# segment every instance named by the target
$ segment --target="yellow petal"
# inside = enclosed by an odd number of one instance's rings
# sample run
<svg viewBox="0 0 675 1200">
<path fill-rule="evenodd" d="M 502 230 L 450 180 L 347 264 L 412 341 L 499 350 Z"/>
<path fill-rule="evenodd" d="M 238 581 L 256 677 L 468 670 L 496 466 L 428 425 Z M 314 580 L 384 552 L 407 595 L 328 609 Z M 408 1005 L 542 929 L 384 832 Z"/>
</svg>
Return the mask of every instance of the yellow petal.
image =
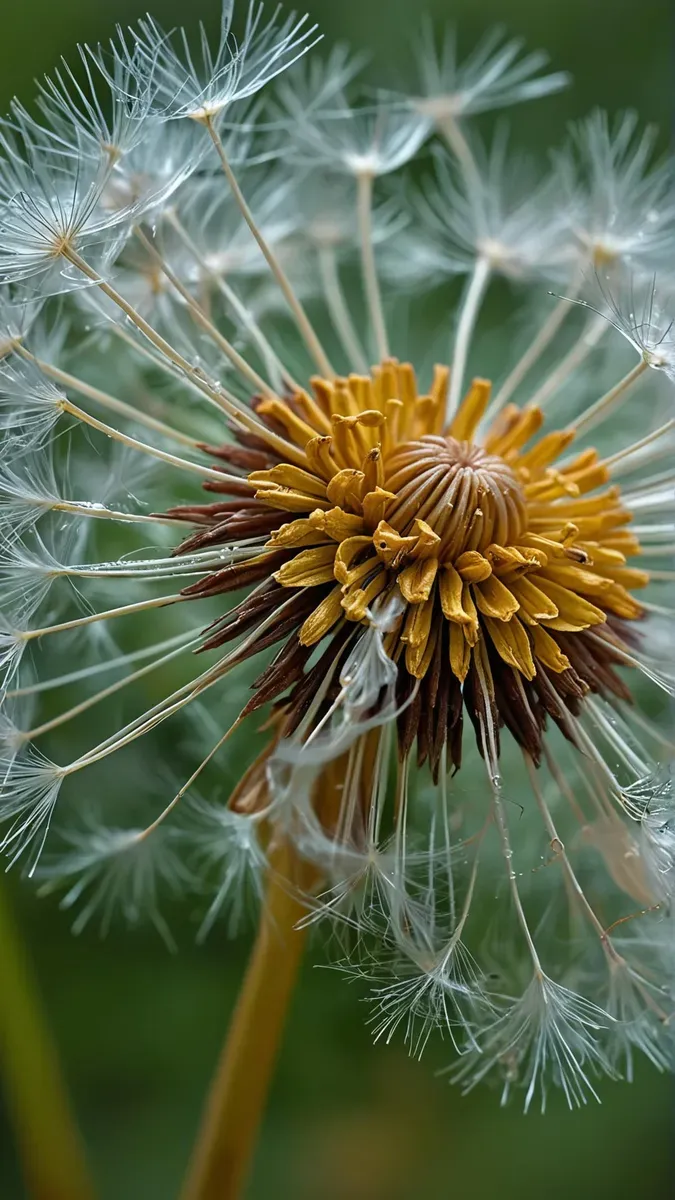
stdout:
<svg viewBox="0 0 675 1200">
<path fill-rule="evenodd" d="M 349 375 L 347 382 L 350 391 L 354 399 L 357 411 L 363 411 L 375 408 L 376 404 L 374 389 L 370 376 L 360 375 L 354 373 Z"/>
<path fill-rule="evenodd" d="M 298 635 L 300 643 L 305 646 L 314 645 L 323 638 L 330 628 L 343 616 L 342 602 L 342 588 L 338 585 L 327 595 L 308 617 L 301 627 Z"/>
<path fill-rule="evenodd" d="M 320 500 L 315 496 L 311 496 L 306 493 L 276 485 L 271 485 L 256 489 L 255 497 L 271 507 L 290 511 L 307 512 L 317 507 L 329 508 L 330 504 L 326 499 Z"/>
<path fill-rule="evenodd" d="M 520 671 L 529 680 L 533 679 L 537 673 L 528 637 L 524 627 L 517 618 L 508 623 L 485 616 L 484 623 L 487 631 L 496 649 L 503 661 Z"/>
<path fill-rule="evenodd" d="M 493 574 L 490 577 L 472 587 L 472 594 L 477 607 L 482 614 L 506 621 L 511 619 L 519 607 L 519 603 L 511 591 L 498 579 Z"/>
<path fill-rule="evenodd" d="M 554 638 L 540 625 L 535 625 L 531 630 L 533 638 L 535 656 L 542 664 L 558 674 L 570 668 L 570 662 L 566 655 L 562 652 Z"/>
<path fill-rule="evenodd" d="M 479 639 L 480 633 L 478 614 L 473 598 L 471 585 L 464 583 L 462 593 L 462 607 L 468 618 L 462 627 L 465 638 L 470 646 L 476 645 Z"/>
<path fill-rule="evenodd" d="M 544 554 L 544 561 L 550 557 L 556 558 L 575 557 L 561 541 L 555 540 L 551 537 L 529 531 L 520 538 L 519 547 L 533 550 Z M 587 556 L 582 554 L 576 561 L 586 561 Z"/>
<path fill-rule="evenodd" d="M 384 485 L 384 467 L 381 446 L 378 444 L 366 455 L 361 465 L 364 476 L 364 481 L 363 488 L 364 492 L 373 490 Z"/>
<path fill-rule="evenodd" d="M 380 428 L 385 419 L 382 413 L 374 409 L 352 415 L 333 414 L 331 420 L 333 436 L 340 453 L 346 461 L 353 461 L 356 455 L 358 461 L 373 448 L 377 440 L 376 430 Z"/>
<path fill-rule="evenodd" d="M 440 433 L 443 425 L 447 404 L 447 398 L 450 375 L 450 369 L 444 365 L 435 364 L 433 374 L 432 384 L 430 390 L 430 396 L 435 403 L 436 417 L 436 427 L 430 432 Z"/>
<path fill-rule="evenodd" d="M 408 607 L 406 620 L 401 640 L 415 646 L 425 646 L 430 632 L 434 607 L 434 598 L 432 595 L 428 600 L 422 603 Z"/>
<path fill-rule="evenodd" d="M 409 608 L 404 631 L 401 636 L 401 641 L 409 643 L 406 649 L 406 668 L 417 679 L 423 678 L 421 672 L 426 658 L 426 650 L 432 631 L 432 619 L 434 619 L 434 595 L 422 604 L 413 605 Z"/>
<path fill-rule="evenodd" d="M 420 558 L 398 575 L 397 582 L 404 599 L 409 603 L 414 604 L 420 603 L 428 599 L 435 580 L 438 568 L 438 560 L 434 558 Z"/>
<path fill-rule="evenodd" d="M 456 623 L 449 627 L 449 651 L 450 665 L 452 672 L 459 681 L 463 683 L 467 675 L 470 663 L 471 651 L 469 644 L 466 639 L 462 627 Z"/>
<path fill-rule="evenodd" d="M 413 524 L 412 534 L 416 539 L 415 544 L 411 552 L 412 558 L 424 558 L 437 555 L 441 540 L 440 536 L 424 520 L 417 518 Z"/>
<path fill-rule="evenodd" d="M 620 550 L 613 549 L 595 542 L 584 542 L 581 548 L 587 552 L 590 564 L 597 567 L 614 566 L 620 566 L 625 565 L 626 557 Z"/>
<path fill-rule="evenodd" d="M 405 662 L 407 671 L 416 678 L 422 679 L 426 674 L 434 654 L 438 630 L 432 625 L 427 642 L 416 646 L 410 644 L 406 647 Z"/>
<path fill-rule="evenodd" d="M 339 471 L 331 480 L 326 487 L 326 494 L 331 505 L 345 508 L 349 505 L 356 511 L 360 511 L 361 505 L 360 499 L 361 495 L 361 488 L 364 478 L 362 471 L 352 468 L 347 468 Z"/>
<path fill-rule="evenodd" d="M 324 512 L 320 511 L 312 515 L 316 522 L 317 526 L 331 538 L 339 542 L 354 536 L 364 533 L 364 525 L 362 517 L 356 514 L 347 513 L 337 506 Z"/>
<path fill-rule="evenodd" d="M 508 406 L 504 411 L 504 418 L 503 425 L 490 432 L 485 441 L 485 449 L 487 453 L 504 456 L 524 445 L 543 424 L 543 413 L 537 408 L 526 408 L 521 411 L 513 406 Z"/>
<path fill-rule="evenodd" d="M 575 435 L 573 431 L 553 431 L 538 440 L 536 444 L 529 450 L 518 456 L 517 465 L 520 470 L 525 469 L 530 473 L 541 469 L 557 459 L 563 451 L 573 440 Z"/>
<path fill-rule="evenodd" d="M 379 522 L 383 520 L 387 505 L 392 500 L 396 498 L 394 493 L 388 491 L 378 486 L 365 494 L 362 501 L 363 519 L 366 526 L 370 529 L 375 529 Z"/>
<path fill-rule="evenodd" d="M 356 585 L 360 585 L 362 581 L 370 577 L 375 570 L 379 570 L 381 564 L 375 555 L 371 554 L 362 561 L 348 569 L 345 569 L 342 564 L 336 565 L 335 572 L 335 576 L 342 584 L 343 595 L 345 594 Z"/>
<path fill-rule="evenodd" d="M 271 547 L 298 547 L 322 544 L 329 540 L 328 535 L 323 533 L 315 520 L 313 516 L 309 518 L 302 518 L 284 524 L 272 534 L 267 544 Z M 317 510 L 322 515 L 321 510 Z"/>
<path fill-rule="evenodd" d="M 309 441 L 317 436 L 317 430 L 304 421 L 284 402 L 275 398 L 261 400 L 257 407 L 257 412 L 269 416 L 281 423 L 291 440 L 303 449 Z"/>
<path fill-rule="evenodd" d="M 277 582 L 286 587 L 295 587 L 314 586 L 333 581 L 334 575 L 335 548 L 334 543 L 302 551 L 273 574 Z"/>
<path fill-rule="evenodd" d="M 558 617 L 558 608 L 551 598 L 538 588 L 531 577 L 521 576 L 510 581 L 509 587 L 521 606 L 521 614 L 525 620 L 529 618 L 528 623 Z M 538 573 L 533 579 L 539 579 Z"/>
<path fill-rule="evenodd" d="M 613 584 L 612 580 L 577 564 L 560 562 L 555 564 L 549 564 L 541 574 L 541 578 L 545 578 L 571 590 L 589 595 L 602 595 L 612 589 Z"/>
<path fill-rule="evenodd" d="M 269 484 L 274 484 L 297 491 L 301 491 L 323 500 L 326 495 L 326 485 L 323 480 L 296 466 L 282 462 L 270 469 L 251 472 L 248 477 L 248 482 L 255 487 L 263 487 Z"/>
<path fill-rule="evenodd" d="M 332 438 L 328 436 L 314 437 L 305 447 L 305 453 L 308 465 L 315 475 L 329 480 L 338 473 L 338 467 L 332 453 Z"/>
<path fill-rule="evenodd" d="M 605 612 L 582 597 L 538 574 L 537 583 L 541 590 L 551 599 L 558 609 L 560 620 L 571 623 L 578 628 L 582 628 L 592 625 L 603 623 L 606 619 Z M 556 624 L 553 628 L 560 628 Z"/>
<path fill-rule="evenodd" d="M 455 417 L 448 430 L 448 434 L 459 441 L 471 441 L 489 402 L 492 384 L 489 380 L 474 377 L 470 388 L 463 399 Z"/>
<path fill-rule="evenodd" d="M 415 536 L 404 537 L 385 521 L 383 519 L 378 525 L 373 535 L 373 544 L 377 553 L 386 566 L 396 567 L 404 557 L 411 553 L 417 541 Z"/>
<path fill-rule="evenodd" d="M 492 566 L 486 557 L 475 551 L 466 551 L 459 556 L 455 562 L 456 569 L 464 581 L 472 583 L 480 582 L 488 578 L 492 572 Z"/>
<path fill-rule="evenodd" d="M 620 566 L 621 567 L 607 567 L 606 574 L 616 582 L 629 589 L 646 587 L 650 580 L 649 572 L 638 569 Z"/>
<path fill-rule="evenodd" d="M 343 584 L 350 582 L 350 572 L 353 560 L 361 551 L 372 550 L 372 543 L 371 538 L 364 536 L 355 536 L 344 540 L 339 546 L 335 555 L 335 578 Z"/>
<path fill-rule="evenodd" d="M 603 597 L 603 609 L 625 619 L 635 620 L 643 616 L 644 610 L 641 604 L 619 584 L 614 584 L 611 591 Z"/>
<path fill-rule="evenodd" d="M 331 429 L 330 420 L 315 400 L 308 395 L 303 389 L 294 393 L 293 398 L 294 404 L 299 408 L 306 423 L 322 434 L 330 435 Z"/>
<path fill-rule="evenodd" d="M 389 453 L 397 447 L 402 439 L 401 431 L 404 426 L 405 416 L 405 407 L 401 400 L 394 398 L 386 400 L 385 409 L 386 422 L 382 434 L 382 443 L 385 454 Z"/>
<path fill-rule="evenodd" d="M 448 564 L 442 568 L 439 577 L 439 593 L 443 615 L 449 621 L 462 624 L 467 623 L 469 619 L 462 606 L 462 597 L 463 585 L 461 577 L 452 565 Z"/>
<path fill-rule="evenodd" d="M 366 615 L 366 611 L 377 597 L 385 589 L 387 582 L 387 574 L 382 568 L 370 581 L 365 588 L 353 586 L 344 594 L 341 601 L 342 607 L 349 620 L 356 621 L 363 621 Z"/>
</svg>

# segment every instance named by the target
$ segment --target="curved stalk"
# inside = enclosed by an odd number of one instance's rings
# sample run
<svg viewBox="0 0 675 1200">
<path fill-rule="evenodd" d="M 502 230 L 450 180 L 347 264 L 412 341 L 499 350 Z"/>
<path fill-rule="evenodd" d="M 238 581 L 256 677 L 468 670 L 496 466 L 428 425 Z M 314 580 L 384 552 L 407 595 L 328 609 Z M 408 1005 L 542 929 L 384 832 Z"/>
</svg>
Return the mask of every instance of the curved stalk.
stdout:
<svg viewBox="0 0 675 1200">
<path fill-rule="evenodd" d="M 244 196 L 227 156 L 219 134 L 212 121 L 209 117 L 204 123 L 213 142 L 223 170 L 237 204 L 285 298 L 308 350 L 314 361 L 321 375 L 328 379 L 333 379 L 336 375 L 301 302 L 296 295 L 288 278 L 276 256 L 259 229 Z"/>
<path fill-rule="evenodd" d="M 368 362 L 352 320 L 339 277 L 335 251 L 332 246 L 319 246 L 318 251 L 318 263 L 327 307 L 333 324 L 341 343 L 351 369 L 366 374 L 368 373 Z"/>
<path fill-rule="evenodd" d="M 552 309 L 528 348 L 515 365 L 499 389 L 485 415 L 485 421 L 488 422 L 505 406 L 531 369 L 537 362 L 550 343 L 573 306 L 569 297 L 561 297 Z M 573 298 L 578 287 L 572 293 Z"/>
<path fill-rule="evenodd" d="M 461 128 L 457 118 L 448 114 L 437 122 L 438 129 L 456 158 L 469 192 L 475 195 L 479 195 L 483 187 L 483 182 L 471 147 Z"/>
<path fill-rule="evenodd" d="M 471 340 L 482 302 L 491 277 L 491 265 L 485 257 L 477 257 L 461 307 L 453 351 L 446 421 L 450 421 L 458 409 L 461 398 L 464 378 Z"/>
<path fill-rule="evenodd" d="M 378 357 L 382 362 L 390 357 L 387 332 L 377 271 L 373 244 L 372 213 L 373 175 L 363 170 L 357 177 L 357 219 L 358 223 L 363 281 Z"/>
<path fill-rule="evenodd" d="M 193 1156 L 180 1200 L 235 1200 L 242 1195 L 265 1105 L 290 1001 L 298 973 L 307 931 L 295 927 L 307 910 L 294 893 L 301 867 L 286 842 L 271 855 L 271 869 L 256 940 L 211 1088 Z"/>
</svg>

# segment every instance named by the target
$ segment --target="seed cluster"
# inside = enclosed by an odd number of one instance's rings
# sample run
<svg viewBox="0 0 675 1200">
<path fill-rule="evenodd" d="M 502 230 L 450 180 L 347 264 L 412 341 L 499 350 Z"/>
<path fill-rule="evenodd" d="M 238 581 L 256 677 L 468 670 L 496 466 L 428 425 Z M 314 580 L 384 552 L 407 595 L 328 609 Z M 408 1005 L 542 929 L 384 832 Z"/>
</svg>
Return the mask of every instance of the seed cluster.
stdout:
<svg viewBox="0 0 675 1200">
<path fill-rule="evenodd" d="M 405 605 L 384 646 L 399 670 L 400 752 L 406 756 L 417 737 L 419 758 L 429 758 L 435 775 L 446 742 L 451 763 L 460 766 L 463 703 L 479 731 L 485 704 L 497 726 L 506 725 L 537 762 L 547 713 L 565 730 L 565 709 L 575 712 L 586 691 L 627 697 L 626 688 L 613 669 L 625 647 L 623 622 L 639 619 L 643 611 L 630 592 L 648 583 L 648 574 L 625 563 L 640 551 L 617 487 L 605 487 L 610 473 L 593 448 L 559 461 L 574 439 L 573 430 L 540 433 L 544 417 L 539 408 L 507 406 L 482 434 L 479 429 L 490 399 L 490 382 L 475 378 L 452 421 L 445 423 L 449 370 L 437 366 L 429 393 L 420 396 L 413 366 L 388 359 L 366 376 L 312 380 L 312 391 L 257 400 L 256 415 L 297 449 L 294 463 L 282 461 L 262 442 L 246 436 L 214 452 L 232 466 L 249 470 L 235 499 L 207 506 L 175 509 L 170 514 L 207 525 L 181 546 L 182 551 L 268 534 L 265 552 L 208 576 L 185 591 L 196 597 L 267 581 L 212 630 L 206 646 L 217 646 L 274 612 L 261 637 L 267 646 L 284 639 L 283 647 L 257 687 L 254 707 L 295 686 L 284 705 L 290 715 L 319 684 L 325 667 L 306 670 L 313 647 L 326 640 L 331 661 L 346 652 L 350 622 L 368 623 L 371 606 L 397 588 Z"/>
</svg>

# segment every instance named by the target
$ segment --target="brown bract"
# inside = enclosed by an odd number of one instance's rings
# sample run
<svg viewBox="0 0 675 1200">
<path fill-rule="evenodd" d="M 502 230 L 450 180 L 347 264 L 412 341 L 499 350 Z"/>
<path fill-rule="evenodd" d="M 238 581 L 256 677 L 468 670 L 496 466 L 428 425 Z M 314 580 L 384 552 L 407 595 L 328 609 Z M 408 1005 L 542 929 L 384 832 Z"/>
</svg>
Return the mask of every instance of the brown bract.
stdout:
<svg viewBox="0 0 675 1200">
<path fill-rule="evenodd" d="M 262 439 L 237 434 L 239 444 L 209 449 L 242 474 L 242 485 L 204 483 L 207 490 L 231 497 L 209 505 L 175 509 L 171 513 L 201 526 L 178 550 L 258 539 L 249 559 L 218 571 L 185 590 L 194 597 L 258 586 L 209 630 L 205 646 L 211 649 L 259 626 L 259 634 L 249 639 L 243 657 L 283 641 L 282 649 L 256 682 L 246 713 L 276 699 L 291 733 L 327 673 L 337 677 L 356 625 L 369 622 L 369 613 L 397 588 L 404 603 L 399 621 L 385 636 L 385 650 L 398 665 L 399 751 L 406 757 L 416 739 L 419 761 L 428 759 L 435 777 L 446 746 L 450 765 L 460 766 L 463 710 L 467 709 L 484 752 L 486 730 L 505 726 L 538 763 L 547 715 L 573 738 L 571 721 L 587 691 L 631 698 L 615 670 L 630 639 L 627 624 L 643 614 L 631 591 L 647 584 L 648 574 L 625 563 L 641 549 L 628 527 L 631 518 L 595 449 L 572 452 L 573 431 L 541 432 L 544 417 L 538 408 L 508 406 L 482 434 L 478 431 L 490 397 L 490 382 L 475 378 L 454 418 L 445 425 L 448 368 L 437 366 L 429 394 L 419 395 L 413 367 L 390 360 L 374 368 L 370 376 L 311 380 L 312 391 L 254 401 L 257 417 L 294 447 L 293 462 L 284 462 Z"/>
</svg>

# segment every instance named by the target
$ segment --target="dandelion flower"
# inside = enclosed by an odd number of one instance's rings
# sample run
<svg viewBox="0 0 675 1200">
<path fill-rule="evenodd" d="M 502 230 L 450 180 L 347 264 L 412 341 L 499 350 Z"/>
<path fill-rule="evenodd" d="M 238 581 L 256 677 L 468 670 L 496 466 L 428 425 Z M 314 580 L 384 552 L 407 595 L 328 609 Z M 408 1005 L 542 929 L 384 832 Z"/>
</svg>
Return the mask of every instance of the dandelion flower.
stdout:
<svg viewBox="0 0 675 1200">
<path fill-rule="evenodd" d="M 549 282 L 579 265 L 572 217 L 551 179 L 511 202 L 508 142 L 485 158 L 453 139 L 436 181 L 391 193 L 390 182 L 429 137 L 428 123 L 398 99 L 355 108 L 347 94 L 352 67 L 340 52 L 334 91 L 312 70 L 300 71 L 296 105 L 290 71 L 278 96 L 240 107 L 309 46 L 305 24 L 249 8 L 243 40 L 232 40 L 228 1 L 216 50 L 202 37 L 200 63 L 147 19 L 115 46 L 121 68 L 88 74 L 83 89 L 129 90 L 149 164 L 168 130 L 191 129 L 184 168 L 112 210 L 104 202 L 111 166 L 88 168 L 104 102 L 74 88 L 66 69 L 42 87 L 45 133 L 5 139 L 0 181 L 21 180 L 21 197 L 2 189 L 0 273 L 9 290 L 0 330 L 0 415 L 18 455 L 0 470 L 1 574 L 7 593 L 1 629 L 7 702 L 61 690 L 63 706 L 10 731 L 0 807 L 6 852 L 33 870 L 46 843 L 50 889 L 64 882 L 68 907 L 84 899 L 79 928 L 101 907 L 106 926 L 115 908 L 136 923 L 147 886 L 149 915 L 165 937 L 161 885 L 195 888 L 205 903 L 203 936 L 224 913 L 238 926 L 246 898 L 262 898 L 261 930 L 232 1034 L 248 1072 L 258 1004 L 276 1040 L 306 930 L 336 932 L 346 969 L 372 982 L 375 1036 L 403 1034 L 418 1053 L 436 1028 L 446 1031 L 462 1057 L 452 1073 L 467 1088 L 496 1077 L 504 1101 L 520 1089 L 527 1109 L 558 1085 L 571 1106 L 599 1093 L 601 1075 L 631 1074 L 636 1050 L 665 1067 L 673 966 L 659 949 L 673 896 L 672 737 L 651 715 L 653 695 L 674 693 L 668 654 L 675 498 L 669 396 L 672 316 L 655 288 L 648 309 L 599 307 L 571 344 Z M 150 821 L 70 824 L 79 776 L 156 743 L 177 777 Z M 416 321 L 426 280 L 399 288 L 390 250 L 425 222 L 469 280 L 459 303 L 438 318 L 448 355 L 434 366 L 428 321 Z M 461 116 L 556 89 L 559 77 L 534 78 L 540 58 L 516 60 L 516 44 L 490 42 L 450 84 L 462 95 Z M 485 340 L 480 313 L 491 280 L 501 274 L 549 313 L 522 358 L 512 355 L 510 336 Z M 220 1123 L 194 1171 L 216 1171 L 218 1138 L 236 1137 L 238 1179 L 253 1132 L 228 1072 L 214 1086 Z M 252 121 L 293 139 L 293 153 L 268 154 L 262 179 Z M 152 464 L 148 479 L 103 487 L 118 453 Z M 67 135 L 84 136 L 84 166 L 35 150 Z M 254 757 L 238 757 L 239 731 L 265 716 Z M 46 352 L 38 332 L 50 314 L 69 331 Z M 230 798 L 206 787 L 224 761 L 234 770 Z M 584 371 L 601 333 L 609 350 L 602 370 Z M 95 710 L 97 744 L 83 747 L 82 713 Z M 497 974 L 487 947 L 493 918 L 499 924 Z M 40 323 L 10 313 L 40 299 Z M 576 181 L 592 209 L 597 178 Z M 564 412 L 556 397 L 567 379 L 576 386 Z M 388 243 L 388 282 L 382 287 L 380 241 Z M 493 391 L 487 359 L 507 381 Z M 72 526 L 89 532 L 70 543 L 62 531 Z M 410 319 L 393 319 L 405 299 Z"/>
</svg>

